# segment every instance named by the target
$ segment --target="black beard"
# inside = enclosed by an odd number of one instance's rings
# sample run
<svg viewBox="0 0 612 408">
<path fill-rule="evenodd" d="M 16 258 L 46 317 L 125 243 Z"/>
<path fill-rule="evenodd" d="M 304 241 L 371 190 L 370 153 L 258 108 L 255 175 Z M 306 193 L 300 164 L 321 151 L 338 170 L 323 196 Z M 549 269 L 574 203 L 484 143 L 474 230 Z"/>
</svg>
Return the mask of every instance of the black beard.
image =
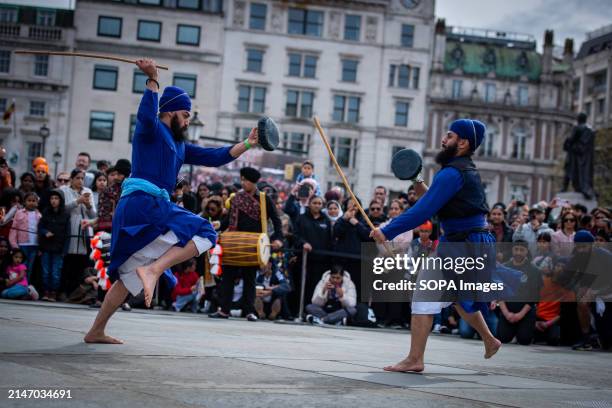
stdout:
<svg viewBox="0 0 612 408">
<path fill-rule="evenodd" d="M 185 142 L 187 139 L 187 135 L 186 133 L 187 127 L 180 127 L 180 125 L 176 116 L 174 116 L 171 120 L 171 128 L 173 136 L 173 139 L 177 142 Z"/>
<path fill-rule="evenodd" d="M 445 147 L 447 148 L 442 148 L 437 154 L 435 158 L 436 163 L 442 165 L 446 164 L 447 163 L 456 156 L 458 150 L 458 146 L 457 145 L 454 145 L 450 146 Z"/>
</svg>

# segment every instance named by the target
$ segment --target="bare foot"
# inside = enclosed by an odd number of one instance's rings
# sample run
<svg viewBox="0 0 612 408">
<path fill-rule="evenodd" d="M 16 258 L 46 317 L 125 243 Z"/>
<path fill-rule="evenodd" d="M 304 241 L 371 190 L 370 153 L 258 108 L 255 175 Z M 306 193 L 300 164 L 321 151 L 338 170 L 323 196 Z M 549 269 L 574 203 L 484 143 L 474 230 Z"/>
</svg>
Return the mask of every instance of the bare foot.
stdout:
<svg viewBox="0 0 612 408">
<path fill-rule="evenodd" d="M 484 343 L 485 347 L 485 353 L 484 357 L 485 359 L 489 359 L 498 352 L 498 350 L 501 348 L 502 342 L 495 338 L 492 339 L 494 340 L 487 342 Z"/>
<path fill-rule="evenodd" d="M 145 303 L 146 307 L 149 308 L 151 304 L 155 288 L 158 278 L 158 276 L 150 265 L 146 265 L 148 266 L 137 267 L 136 272 L 143 284 L 144 291 Z"/>
<path fill-rule="evenodd" d="M 422 361 L 418 361 L 408 357 L 393 366 L 388 366 L 383 368 L 383 370 L 393 372 L 416 372 L 416 373 L 424 371 L 424 365 Z"/>
<path fill-rule="evenodd" d="M 84 338 L 84 342 L 89 343 L 114 344 L 125 344 L 122 340 L 106 335 L 103 333 L 88 333 Z"/>
</svg>

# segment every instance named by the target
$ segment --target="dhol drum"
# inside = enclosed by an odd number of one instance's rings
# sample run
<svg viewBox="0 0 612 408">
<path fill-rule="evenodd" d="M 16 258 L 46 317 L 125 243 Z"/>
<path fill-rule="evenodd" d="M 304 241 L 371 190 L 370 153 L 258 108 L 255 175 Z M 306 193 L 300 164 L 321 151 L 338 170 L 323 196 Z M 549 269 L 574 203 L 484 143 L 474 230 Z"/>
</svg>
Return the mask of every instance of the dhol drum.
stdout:
<svg viewBox="0 0 612 408">
<path fill-rule="evenodd" d="M 223 249 L 222 264 L 232 266 L 257 266 L 264 267 L 268 262 L 270 258 L 270 242 L 267 233 L 231 231 L 227 231 L 220 234 L 219 243 Z"/>
</svg>

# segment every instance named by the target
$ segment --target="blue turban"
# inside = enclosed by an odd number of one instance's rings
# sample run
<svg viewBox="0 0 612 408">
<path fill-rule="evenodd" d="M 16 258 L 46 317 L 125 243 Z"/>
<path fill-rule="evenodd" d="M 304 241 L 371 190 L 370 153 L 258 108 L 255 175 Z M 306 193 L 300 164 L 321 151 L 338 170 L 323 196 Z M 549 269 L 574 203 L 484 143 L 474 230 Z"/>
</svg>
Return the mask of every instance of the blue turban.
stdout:
<svg viewBox="0 0 612 408">
<path fill-rule="evenodd" d="M 477 120 L 467 119 L 460 119 L 453 121 L 449 129 L 449 130 L 457 134 L 459 138 L 468 140 L 470 146 L 470 150 L 474 152 L 482 142 L 484 139 L 486 131 L 486 126 L 481 122 Z"/>
<path fill-rule="evenodd" d="M 189 96 L 183 89 L 174 86 L 170 86 L 165 88 L 159 102 L 159 112 L 171 112 L 178 111 L 182 110 L 191 111 L 191 101 Z"/>
</svg>

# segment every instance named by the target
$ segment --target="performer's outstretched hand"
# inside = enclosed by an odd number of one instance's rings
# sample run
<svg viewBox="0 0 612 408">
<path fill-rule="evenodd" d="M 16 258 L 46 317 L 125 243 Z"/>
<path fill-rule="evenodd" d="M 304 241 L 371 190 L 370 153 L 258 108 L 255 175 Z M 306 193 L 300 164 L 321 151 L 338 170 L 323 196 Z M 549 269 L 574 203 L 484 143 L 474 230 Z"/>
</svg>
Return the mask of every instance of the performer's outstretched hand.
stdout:
<svg viewBox="0 0 612 408">
<path fill-rule="evenodd" d="M 252 128 L 249 134 L 248 139 L 249 144 L 253 147 L 259 144 L 258 133 L 258 129 L 256 128 Z"/>
<path fill-rule="evenodd" d="M 379 243 L 384 243 L 386 240 L 386 238 L 384 234 L 380 229 L 381 228 L 375 228 L 375 229 L 371 231 L 369 236 Z"/>
</svg>

